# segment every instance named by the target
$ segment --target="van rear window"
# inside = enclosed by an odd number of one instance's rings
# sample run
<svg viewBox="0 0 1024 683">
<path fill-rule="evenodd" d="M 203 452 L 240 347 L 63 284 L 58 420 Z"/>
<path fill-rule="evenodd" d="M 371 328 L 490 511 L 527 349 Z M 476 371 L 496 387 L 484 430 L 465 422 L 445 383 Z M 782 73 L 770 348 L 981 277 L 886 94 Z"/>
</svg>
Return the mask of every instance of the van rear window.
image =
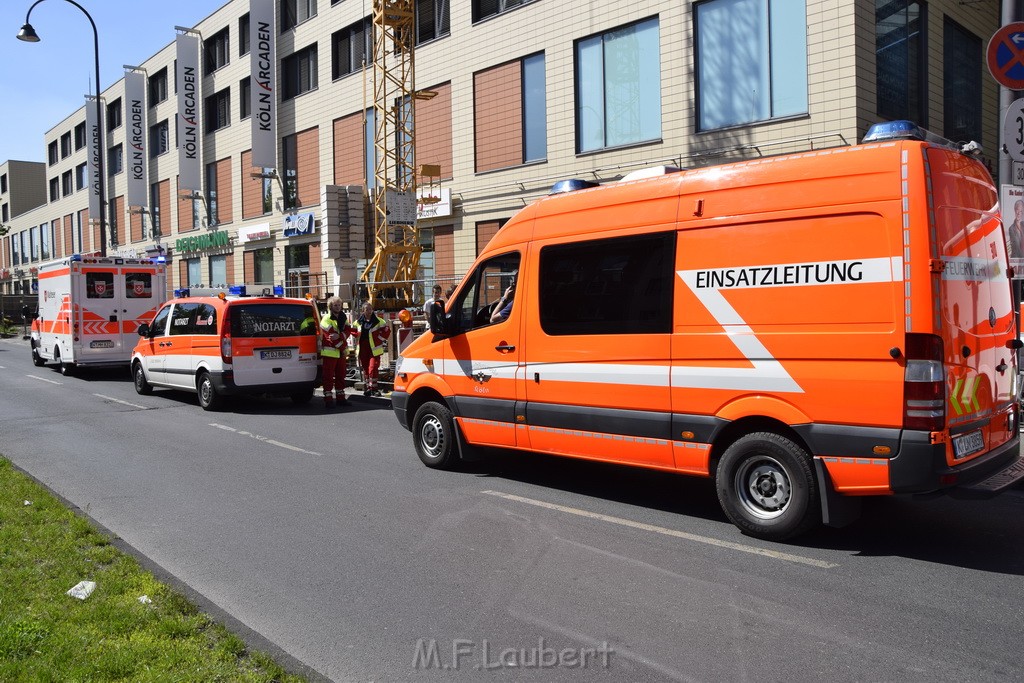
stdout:
<svg viewBox="0 0 1024 683">
<path fill-rule="evenodd" d="M 312 306 L 303 304 L 274 303 L 258 304 L 242 304 L 230 307 L 230 326 L 232 336 L 245 338 L 308 335 L 316 335 L 318 326 Z"/>
</svg>

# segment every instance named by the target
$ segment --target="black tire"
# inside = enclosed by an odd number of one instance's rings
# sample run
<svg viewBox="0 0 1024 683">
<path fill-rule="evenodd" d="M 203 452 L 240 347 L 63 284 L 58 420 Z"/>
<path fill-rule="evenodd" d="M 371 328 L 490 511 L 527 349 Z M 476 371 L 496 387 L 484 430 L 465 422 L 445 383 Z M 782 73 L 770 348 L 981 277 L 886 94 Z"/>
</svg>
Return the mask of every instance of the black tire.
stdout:
<svg viewBox="0 0 1024 683">
<path fill-rule="evenodd" d="M 40 355 L 38 347 L 33 343 L 31 351 L 33 364 L 37 367 L 41 367 L 44 366 L 46 361 Z"/>
<path fill-rule="evenodd" d="M 64 362 L 62 360 L 59 347 L 55 347 L 54 352 L 54 361 L 58 364 L 61 375 L 67 377 L 74 375 L 74 368 L 73 364 Z"/>
<path fill-rule="evenodd" d="M 218 393 L 210 375 L 208 372 L 202 372 L 197 379 L 197 391 L 200 405 L 204 410 L 211 411 L 216 410 L 222 405 L 222 396 Z"/>
<path fill-rule="evenodd" d="M 443 404 L 431 401 L 424 404 L 416 411 L 413 422 L 413 438 L 416 451 L 420 459 L 426 466 L 436 469 L 453 469 L 459 460 L 455 440 L 455 428 L 451 411 Z"/>
<path fill-rule="evenodd" d="M 810 455 L 801 447 L 789 439 L 775 433 L 759 432 L 742 437 L 727 448 L 717 467 L 716 482 L 718 497 L 722 508 L 731 521 L 745 533 L 763 539 L 778 541 L 792 538 L 819 524 L 821 519 L 819 493 Z"/>
<path fill-rule="evenodd" d="M 133 381 L 136 392 L 141 395 L 150 395 L 154 389 L 146 379 L 144 369 L 141 362 L 137 361 L 133 365 Z"/>
<path fill-rule="evenodd" d="M 298 405 L 303 405 L 310 402 L 314 395 L 314 390 L 312 386 L 306 390 L 293 393 L 290 396 L 291 400 Z"/>
</svg>

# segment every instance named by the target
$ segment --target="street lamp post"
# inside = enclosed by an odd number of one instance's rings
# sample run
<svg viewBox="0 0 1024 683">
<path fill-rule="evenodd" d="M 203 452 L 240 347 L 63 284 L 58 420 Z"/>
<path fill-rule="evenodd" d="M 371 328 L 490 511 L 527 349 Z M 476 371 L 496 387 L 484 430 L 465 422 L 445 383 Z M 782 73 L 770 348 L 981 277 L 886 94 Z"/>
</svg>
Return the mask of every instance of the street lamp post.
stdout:
<svg viewBox="0 0 1024 683">
<path fill-rule="evenodd" d="M 94 36 L 95 75 L 96 91 L 95 103 L 97 134 L 97 168 L 98 172 L 99 226 L 100 255 L 105 256 L 107 252 L 105 218 L 106 203 L 105 199 L 104 154 L 103 136 L 104 120 L 102 114 L 100 78 L 100 67 L 98 33 L 96 26 L 90 14 L 83 7 L 73 0 L 64 0 L 83 12 L 91 24 Z M 29 20 L 33 9 L 44 0 L 36 0 L 30 7 L 26 15 L 25 23 L 17 35 L 17 39 L 28 42 L 39 42 L 40 40 Z"/>
</svg>

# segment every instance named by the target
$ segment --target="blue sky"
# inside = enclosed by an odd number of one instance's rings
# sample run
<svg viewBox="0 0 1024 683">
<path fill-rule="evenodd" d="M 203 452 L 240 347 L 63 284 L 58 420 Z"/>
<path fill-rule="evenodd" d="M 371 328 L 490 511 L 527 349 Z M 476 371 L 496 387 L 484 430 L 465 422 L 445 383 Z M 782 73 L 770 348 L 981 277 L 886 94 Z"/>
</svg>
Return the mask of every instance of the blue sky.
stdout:
<svg viewBox="0 0 1024 683">
<path fill-rule="evenodd" d="M 5 96 L 0 111 L 0 163 L 7 160 L 45 161 L 45 133 L 84 104 L 84 95 L 93 92 L 95 67 L 92 29 L 85 14 L 65 0 L 45 0 L 33 9 L 30 22 L 41 39 L 37 44 L 18 41 L 16 37 L 34 0 L 3 0 L 0 12 L 0 90 Z M 174 25 L 192 27 L 223 5 L 227 0 L 75 0 L 93 17 L 99 36 L 101 84 L 105 89 L 123 77 L 125 64 L 138 65 L 175 39 Z"/>
</svg>

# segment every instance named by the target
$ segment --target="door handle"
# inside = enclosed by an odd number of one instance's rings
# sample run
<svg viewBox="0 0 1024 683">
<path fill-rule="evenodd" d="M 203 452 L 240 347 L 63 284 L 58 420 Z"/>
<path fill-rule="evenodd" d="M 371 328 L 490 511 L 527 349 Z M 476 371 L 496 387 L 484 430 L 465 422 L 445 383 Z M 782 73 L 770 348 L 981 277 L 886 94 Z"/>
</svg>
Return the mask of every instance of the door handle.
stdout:
<svg viewBox="0 0 1024 683">
<path fill-rule="evenodd" d="M 1008 364 L 1004 361 L 1006 360 L 1001 360 L 1000 364 L 996 366 L 996 370 L 1001 374 L 1004 374 L 1007 368 L 1008 368 Z"/>
<path fill-rule="evenodd" d="M 516 347 L 513 345 L 504 344 L 500 344 L 495 347 L 496 351 L 497 350 L 504 353 L 508 353 L 514 351 Z"/>
</svg>

